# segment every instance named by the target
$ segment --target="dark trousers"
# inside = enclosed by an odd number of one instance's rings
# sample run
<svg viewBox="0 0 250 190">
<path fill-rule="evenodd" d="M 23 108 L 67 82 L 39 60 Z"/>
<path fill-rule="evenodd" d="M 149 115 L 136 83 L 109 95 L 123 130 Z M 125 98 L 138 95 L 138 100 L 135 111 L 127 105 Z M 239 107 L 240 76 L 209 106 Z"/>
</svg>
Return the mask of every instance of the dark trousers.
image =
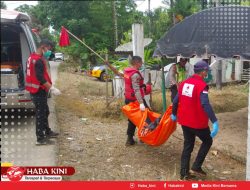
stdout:
<svg viewBox="0 0 250 190">
<path fill-rule="evenodd" d="M 49 127 L 48 118 L 50 111 L 49 113 L 49 109 L 47 101 L 47 95 L 46 91 L 42 90 L 39 90 L 38 93 L 34 94 L 31 94 L 31 98 L 35 106 L 36 112 L 36 132 L 37 140 L 43 139 L 44 138 L 46 134 L 48 134 L 51 130 Z"/>
<path fill-rule="evenodd" d="M 128 136 L 132 136 L 133 138 L 135 131 L 136 127 L 128 118 L 128 123 L 127 134 Z M 125 104 L 129 104 L 130 102 L 134 102 L 134 101 L 126 99 L 125 100 Z M 149 108 L 145 100 L 143 98 L 143 102 L 146 108 Z"/>
<path fill-rule="evenodd" d="M 171 101 L 173 102 L 174 99 L 178 92 L 177 85 L 173 85 L 170 87 L 171 93 Z"/>
<path fill-rule="evenodd" d="M 204 129 L 194 129 L 189 127 L 183 126 L 182 127 L 184 138 L 184 146 L 183 151 L 181 157 L 181 169 L 180 174 L 183 176 L 187 175 L 189 171 L 190 167 L 190 162 L 191 154 L 193 150 L 195 142 L 195 138 L 196 136 L 200 138 L 202 142 L 196 158 L 192 166 L 192 169 L 197 170 L 201 169 L 201 167 L 209 150 L 211 146 L 213 141 L 210 135 L 210 131 L 209 127 Z"/>
</svg>

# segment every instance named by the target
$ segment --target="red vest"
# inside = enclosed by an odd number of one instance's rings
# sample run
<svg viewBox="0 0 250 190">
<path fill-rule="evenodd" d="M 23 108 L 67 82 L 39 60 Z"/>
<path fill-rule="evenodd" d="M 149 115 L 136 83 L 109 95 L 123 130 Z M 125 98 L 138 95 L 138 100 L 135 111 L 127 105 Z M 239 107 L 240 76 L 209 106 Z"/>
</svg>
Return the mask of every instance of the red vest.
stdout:
<svg viewBox="0 0 250 190">
<path fill-rule="evenodd" d="M 35 53 L 32 53 L 28 59 L 27 63 L 26 76 L 26 80 L 25 89 L 28 91 L 33 94 L 37 93 L 39 89 L 43 89 L 47 91 L 48 91 L 46 87 L 40 83 L 36 77 L 35 66 L 36 62 L 40 59 L 41 59 L 44 65 L 44 79 L 51 84 L 52 84 L 50 77 L 48 73 L 46 63 L 42 55 L 39 55 Z"/>
<path fill-rule="evenodd" d="M 179 103 L 177 117 L 180 124 L 191 128 L 202 129 L 207 128 L 208 126 L 208 120 L 209 120 L 208 116 L 204 110 L 203 110 L 200 99 L 200 95 L 207 85 L 199 75 L 195 74 L 194 75 L 181 83 L 179 88 L 178 91 Z"/>
<path fill-rule="evenodd" d="M 144 80 L 139 71 L 133 68 L 125 68 L 124 70 L 124 74 L 125 90 L 125 94 L 124 94 L 126 99 L 134 101 L 135 100 L 137 100 L 135 94 L 134 90 L 132 86 L 132 80 L 131 78 L 133 74 L 137 73 L 139 74 L 141 79 L 140 80 L 139 84 L 140 86 L 140 90 L 142 98 L 144 98 L 144 91 L 143 86 L 144 86 L 143 82 Z"/>
</svg>

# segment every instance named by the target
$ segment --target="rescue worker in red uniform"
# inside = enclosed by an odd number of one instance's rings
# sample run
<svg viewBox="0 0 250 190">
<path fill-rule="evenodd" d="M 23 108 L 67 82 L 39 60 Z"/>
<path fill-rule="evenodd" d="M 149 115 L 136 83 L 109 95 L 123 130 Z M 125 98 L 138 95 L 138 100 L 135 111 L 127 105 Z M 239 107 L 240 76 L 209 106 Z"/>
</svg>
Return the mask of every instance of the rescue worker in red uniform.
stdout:
<svg viewBox="0 0 250 190">
<path fill-rule="evenodd" d="M 151 86 L 150 84 L 144 85 L 144 80 L 142 76 L 139 71 L 139 70 L 142 65 L 142 58 L 139 56 L 133 56 L 131 62 L 131 67 L 125 68 L 124 71 L 125 92 L 125 104 L 129 104 L 131 102 L 138 101 L 140 105 L 140 109 L 141 111 L 145 111 L 146 106 L 148 109 L 148 106 L 144 98 L 145 94 L 149 94 L 151 90 Z M 133 145 L 135 144 L 135 141 L 133 137 L 135 132 L 136 127 L 129 119 L 128 121 L 128 125 L 127 132 L 128 138 L 127 136 L 126 146 Z"/>
<path fill-rule="evenodd" d="M 181 83 L 179 88 L 178 93 L 174 99 L 173 104 L 173 109 L 171 117 L 173 121 L 177 120 L 182 127 L 184 138 L 184 145 L 182 153 L 181 160 L 180 180 L 188 180 L 195 176 L 202 177 L 206 177 L 206 172 L 202 169 L 202 165 L 209 150 L 213 142 L 212 138 L 218 133 L 219 127 L 217 119 L 209 102 L 208 95 L 208 87 L 204 80 L 208 73 L 209 69 L 209 65 L 204 61 L 202 60 L 197 62 L 194 66 L 194 70 L 195 74 L 186 80 Z M 194 147 L 196 135 L 202 142 L 196 158 L 190 170 L 190 158 Z M 209 118 L 213 124 L 213 129 L 211 133 L 208 124 Z"/>
<path fill-rule="evenodd" d="M 35 106 L 36 112 L 36 132 L 37 140 L 36 145 L 45 145 L 49 143 L 49 138 L 53 138 L 58 136 L 58 133 L 51 130 L 48 123 L 49 109 L 47 101 L 48 91 L 55 95 L 59 95 L 61 93 L 59 90 L 52 86 L 51 78 L 49 76 L 46 64 L 46 60 L 50 57 L 51 53 L 51 49 L 53 45 L 50 41 L 46 40 L 42 40 L 40 43 L 38 48 L 36 52 L 31 54 L 27 62 L 26 76 L 25 89 L 30 92 L 31 98 Z"/>
</svg>

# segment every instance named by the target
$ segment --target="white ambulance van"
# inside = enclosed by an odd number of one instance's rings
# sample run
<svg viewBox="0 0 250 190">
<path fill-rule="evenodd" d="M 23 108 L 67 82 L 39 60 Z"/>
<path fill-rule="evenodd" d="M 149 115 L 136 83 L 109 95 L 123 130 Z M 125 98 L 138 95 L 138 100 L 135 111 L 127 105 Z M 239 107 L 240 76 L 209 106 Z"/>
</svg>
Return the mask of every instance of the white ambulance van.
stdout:
<svg viewBox="0 0 250 190">
<path fill-rule="evenodd" d="M 15 11 L 5 10 L 1 9 L 1 109 L 14 108 L 24 108 L 28 109 L 34 107 L 30 97 L 29 92 L 25 90 L 25 80 L 26 62 L 31 52 L 36 51 L 36 45 L 39 40 L 35 34 L 31 30 L 28 24 L 32 21 L 27 14 Z"/>
</svg>

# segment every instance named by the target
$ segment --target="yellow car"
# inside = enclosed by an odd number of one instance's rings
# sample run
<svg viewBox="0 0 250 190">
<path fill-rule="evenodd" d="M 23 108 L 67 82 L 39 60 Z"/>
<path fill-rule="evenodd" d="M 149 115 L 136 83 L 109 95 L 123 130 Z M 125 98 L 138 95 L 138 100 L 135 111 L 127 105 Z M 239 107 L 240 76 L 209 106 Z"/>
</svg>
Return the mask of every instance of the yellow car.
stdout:
<svg viewBox="0 0 250 190">
<path fill-rule="evenodd" d="M 109 68 L 108 67 L 108 72 L 106 75 L 106 66 L 104 65 L 99 65 L 101 66 L 97 66 L 93 67 L 92 71 L 91 72 L 91 76 L 95 77 L 102 81 L 111 80 L 111 76 Z M 124 68 L 128 66 L 128 59 L 126 58 L 120 58 L 118 61 L 114 62 L 113 61 L 113 66 L 118 70 L 122 70 L 122 72 Z"/>
<path fill-rule="evenodd" d="M 91 74 L 91 76 L 95 77 L 102 81 L 106 81 L 106 80 L 108 76 L 106 73 L 106 70 L 105 65 L 100 65 L 102 66 L 96 66 L 92 69 Z"/>
</svg>

